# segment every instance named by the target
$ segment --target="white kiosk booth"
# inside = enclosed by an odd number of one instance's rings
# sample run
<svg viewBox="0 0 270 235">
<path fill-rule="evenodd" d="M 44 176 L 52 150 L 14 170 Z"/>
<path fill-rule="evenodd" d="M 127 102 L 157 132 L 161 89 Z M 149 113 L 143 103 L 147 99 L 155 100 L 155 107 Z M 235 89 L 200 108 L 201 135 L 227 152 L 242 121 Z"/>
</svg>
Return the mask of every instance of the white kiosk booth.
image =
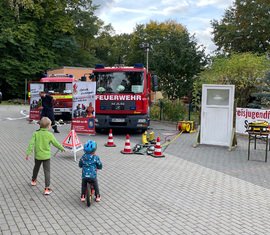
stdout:
<svg viewBox="0 0 270 235">
<path fill-rule="evenodd" d="M 202 144 L 224 146 L 232 147 L 235 136 L 235 132 L 233 127 L 234 107 L 234 101 L 235 85 L 221 85 L 203 84 L 202 89 L 201 117 L 201 124 L 198 139 L 199 139 L 198 144 Z"/>
</svg>

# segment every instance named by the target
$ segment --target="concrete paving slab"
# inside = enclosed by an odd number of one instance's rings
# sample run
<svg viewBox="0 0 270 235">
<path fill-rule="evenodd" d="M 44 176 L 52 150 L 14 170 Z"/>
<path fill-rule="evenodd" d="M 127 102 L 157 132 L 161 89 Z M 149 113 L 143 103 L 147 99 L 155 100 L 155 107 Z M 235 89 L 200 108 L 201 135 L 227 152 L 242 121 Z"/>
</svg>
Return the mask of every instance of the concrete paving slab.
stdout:
<svg viewBox="0 0 270 235">
<path fill-rule="evenodd" d="M 25 160 L 25 151 L 33 131 L 38 129 L 37 125 L 28 123 L 20 111 L 28 106 L 8 106 L 0 105 L 0 194 L 0 234 L 7 234 L 270 234 L 270 209 L 269 164 L 262 161 L 247 161 L 247 139 L 243 137 L 238 137 L 238 146 L 235 150 L 231 151 L 223 147 L 201 145 L 196 148 L 191 147 L 195 141 L 196 134 L 183 134 L 166 149 L 166 157 L 159 159 L 146 155 L 125 155 L 120 153 L 124 146 L 125 135 L 115 135 L 114 140 L 118 147 L 110 148 L 104 146 L 108 137 L 104 134 L 99 134 L 95 136 L 79 135 L 80 140 L 84 142 L 89 138 L 94 139 L 98 144 L 98 153 L 104 165 L 104 169 L 98 172 L 99 182 L 102 199 L 101 203 L 95 203 L 88 209 L 85 203 L 80 203 L 80 194 L 81 172 L 78 166 L 78 162 L 73 162 L 73 156 L 70 152 L 61 153 L 51 159 L 51 186 L 54 192 L 49 196 L 43 196 L 44 182 L 43 170 L 39 172 L 37 187 L 30 186 L 31 175 L 34 163 L 33 158 L 28 161 Z M 60 134 L 55 135 L 59 141 L 63 141 L 71 129 L 69 125 L 59 127 Z M 254 158 L 260 160 L 263 156 L 263 145 L 257 150 L 252 152 Z M 173 128 L 165 125 L 163 130 L 158 130 L 166 136 Z M 137 142 L 140 136 L 136 135 L 133 141 Z M 161 129 L 157 122 L 152 125 Z M 78 156 L 83 153 L 79 151 Z"/>
</svg>

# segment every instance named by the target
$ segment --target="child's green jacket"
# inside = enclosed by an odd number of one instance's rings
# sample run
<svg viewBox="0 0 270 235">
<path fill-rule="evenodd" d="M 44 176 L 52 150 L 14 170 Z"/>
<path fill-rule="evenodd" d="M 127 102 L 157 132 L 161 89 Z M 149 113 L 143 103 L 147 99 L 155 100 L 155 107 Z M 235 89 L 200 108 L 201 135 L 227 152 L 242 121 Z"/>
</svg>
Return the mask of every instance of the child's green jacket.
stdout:
<svg viewBox="0 0 270 235">
<path fill-rule="evenodd" d="M 51 148 L 50 146 L 51 144 L 57 148 L 62 151 L 64 151 L 64 147 L 58 142 L 53 134 L 46 128 L 40 128 L 40 129 L 33 133 L 31 140 L 26 151 L 26 155 L 29 156 L 32 152 L 34 148 L 34 151 L 35 159 L 40 160 L 45 160 L 50 159 L 51 155 Z"/>
</svg>

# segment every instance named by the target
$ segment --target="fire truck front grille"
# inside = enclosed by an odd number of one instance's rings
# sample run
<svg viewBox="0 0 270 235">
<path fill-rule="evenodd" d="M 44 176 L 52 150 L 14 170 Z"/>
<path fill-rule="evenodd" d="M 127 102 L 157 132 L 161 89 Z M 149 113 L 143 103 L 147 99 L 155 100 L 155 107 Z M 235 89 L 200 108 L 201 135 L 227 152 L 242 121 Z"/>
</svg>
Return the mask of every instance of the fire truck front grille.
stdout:
<svg viewBox="0 0 270 235">
<path fill-rule="evenodd" d="M 116 123 L 110 122 L 110 126 L 116 126 L 114 127 L 119 126 L 123 127 L 127 126 L 127 125 L 126 121 L 125 123 Z"/>
</svg>

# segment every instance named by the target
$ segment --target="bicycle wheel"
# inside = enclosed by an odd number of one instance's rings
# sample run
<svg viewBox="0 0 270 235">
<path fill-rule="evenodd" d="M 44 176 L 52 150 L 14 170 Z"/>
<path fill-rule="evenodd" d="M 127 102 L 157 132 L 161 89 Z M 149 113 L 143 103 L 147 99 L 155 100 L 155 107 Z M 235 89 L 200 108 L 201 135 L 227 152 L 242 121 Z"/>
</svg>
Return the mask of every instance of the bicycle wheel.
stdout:
<svg viewBox="0 0 270 235">
<path fill-rule="evenodd" d="M 90 207 L 91 203 L 91 187 L 90 183 L 87 183 L 87 189 L 86 198 L 87 206 Z"/>
</svg>

